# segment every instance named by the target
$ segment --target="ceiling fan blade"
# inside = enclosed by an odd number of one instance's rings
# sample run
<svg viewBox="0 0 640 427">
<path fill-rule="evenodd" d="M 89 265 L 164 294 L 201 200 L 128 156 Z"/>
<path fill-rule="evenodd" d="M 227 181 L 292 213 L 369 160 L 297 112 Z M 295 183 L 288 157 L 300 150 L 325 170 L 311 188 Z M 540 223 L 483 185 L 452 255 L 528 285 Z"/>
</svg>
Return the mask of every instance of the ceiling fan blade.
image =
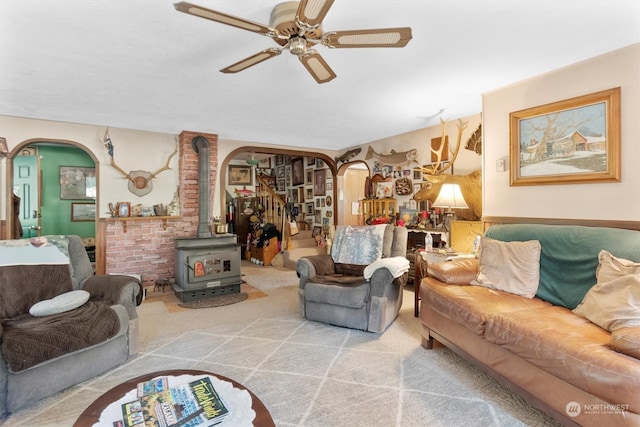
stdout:
<svg viewBox="0 0 640 427">
<path fill-rule="evenodd" d="M 216 11 L 186 2 L 181 2 L 174 4 L 175 9 L 182 12 L 214 21 L 220 23 L 253 32 L 272 37 L 276 36 L 278 34 L 276 30 L 265 25 Z"/>
<path fill-rule="evenodd" d="M 223 73 L 235 73 L 241 71 L 264 61 L 273 57 L 280 55 L 282 49 L 273 48 L 269 48 L 271 49 L 266 49 L 258 53 L 244 59 L 225 68 L 220 70 Z"/>
<path fill-rule="evenodd" d="M 334 0 L 301 0 L 297 12 L 297 17 L 300 22 L 306 26 L 313 28 L 319 26 L 326 15 Z"/>
<path fill-rule="evenodd" d="M 299 56 L 301 62 L 319 84 L 326 83 L 334 79 L 336 75 L 319 53 L 314 50 L 310 50 Z"/>
<path fill-rule="evenodd" d="M 402 27 L 400 28 L 392 28 L 353 30 L 329 32 L 324 35 L 323 40 L 324 45 L 331 48 L 357 48 L 380 47 L 404 47 L 412 39 L 411 27 Z"/>
</svg>

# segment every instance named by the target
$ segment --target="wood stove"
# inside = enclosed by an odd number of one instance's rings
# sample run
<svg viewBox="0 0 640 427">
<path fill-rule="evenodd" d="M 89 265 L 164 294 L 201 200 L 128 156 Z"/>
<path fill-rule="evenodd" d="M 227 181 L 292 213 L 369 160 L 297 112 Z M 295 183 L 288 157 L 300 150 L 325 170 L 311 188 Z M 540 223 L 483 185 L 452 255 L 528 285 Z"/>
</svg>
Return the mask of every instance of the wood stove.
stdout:
<svg viewBox="0 0 640 427">
<path fill-rule="evenodd" d="M 175 239 L 176 257 L 175 273 L 176 277 L 176 285 L 174 290 L 179 299 L 184 302 L 204 299 L 224 294 L 239 293 L 242 281 L 240 277 L 241 250 L 237 242 L 237 236 L 230 234 L 223 234 L 205 238 Z"/>
<path fill-rule="evenodd" d="M 199 156 L 198 201 L 198 216 L 199 220 L 196 238 L 176 239 L 174 245 L 176 249 L 175 264 L 175 276 L 176 282 L 173 288 L 179 299 L 184 302 L 204 299 L 225 294 L 239 293 L 242 280 L 240 276 L 241 248 L 237 241 L 237 236 L 233 234 L 212 234 L 209 219 L 210 170 L 209 163 L 209 141 L 200 135 L 192 139 L 192 146 Z"/>
</svg>

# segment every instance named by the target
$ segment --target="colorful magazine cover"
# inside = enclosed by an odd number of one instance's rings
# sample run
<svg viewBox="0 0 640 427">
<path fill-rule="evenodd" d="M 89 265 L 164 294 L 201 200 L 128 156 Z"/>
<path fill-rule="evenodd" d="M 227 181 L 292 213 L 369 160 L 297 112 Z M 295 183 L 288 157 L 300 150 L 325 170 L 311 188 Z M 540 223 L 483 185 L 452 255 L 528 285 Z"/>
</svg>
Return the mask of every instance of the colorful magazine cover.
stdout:
<svg viewBox="0 0 640 427">
<path fill-rule="evenodd" d="M 165 376 L 152 379 L 151 380 L 138 383 L 137 388 L 137 397 L 141 397 L 165 391 L 169 388 L 168 385 L 168 377 Z"/>
<path fill-rule="evenodd" d="M 154 383 L 148 382 L 139 384 L 138 390 L 147 390 L 165 387 L 164 391 L 157 391 L 141 396 L 136 400 L 122 405 L 123 426 L 128 427 L 201 427 L 214 425 L 221 422 L 229 413 L 228 409 L 214 388 L 209 377 L 205 377 L 192 381 L 185 385 L 166 389 L 166 383 L 159 381 Z"/>
</svg>

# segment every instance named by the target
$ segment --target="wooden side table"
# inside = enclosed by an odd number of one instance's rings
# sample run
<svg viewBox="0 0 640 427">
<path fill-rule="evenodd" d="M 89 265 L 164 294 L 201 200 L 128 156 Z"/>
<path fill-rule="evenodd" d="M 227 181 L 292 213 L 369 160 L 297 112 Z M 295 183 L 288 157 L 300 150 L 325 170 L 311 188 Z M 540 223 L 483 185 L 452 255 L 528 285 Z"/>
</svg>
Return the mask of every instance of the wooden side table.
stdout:
<svg viewBox="0 0 640 427">
<path fill-rule="evenodd" d="M 437 252 L 427 252 L 422 249 L 416 249 L 414 253 L 415 261 L 415 272 L 414 289 L 415 293 L 414 298 L 414 316 L 419 317 L 419 304 L 420 300 L 419 293 L 421 282 L 423 278 L 427 277 L 427 270 L 429 263 L 445 262 L 449 257 L 448 255 Z"/>
</svg>

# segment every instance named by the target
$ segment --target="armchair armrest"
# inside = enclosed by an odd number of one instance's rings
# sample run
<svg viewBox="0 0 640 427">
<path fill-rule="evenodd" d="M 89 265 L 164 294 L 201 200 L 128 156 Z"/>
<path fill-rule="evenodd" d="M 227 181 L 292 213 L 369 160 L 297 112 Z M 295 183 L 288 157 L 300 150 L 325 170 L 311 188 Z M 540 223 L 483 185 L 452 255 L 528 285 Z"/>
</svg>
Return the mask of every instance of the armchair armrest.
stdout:
<svg viewBox="0 0 640 427">
<path fill-rule="evenodd" d="M 409 275 L 408 271 L 396 276 L 387 268 L 378 268 L 373 273 L 370 279 L 369 278 L 371 296 L 383 297 L 391 291 L 390 287 L 400 286 L 404 286 L 407 284 Z"/>
<path fill-rule="evenodd" d="M 365 279 L 370 279 L 377 270 L 385 267 L 394 278 L 402 276 L 406 272 L 408 272 L 410 265 L 409 261 L 404 257 L 397 256 L 397 257 L 386 258 L 382 258 L 368 265 L 364 270 L 364 275 Z"/>
<path fill-rule="evenodd" d="M 90 300 L 104 301 L 110 305 L 117 304 L 121 304 L 127 309 L 130 319 L 137 318 L 136 306 L 140 304 L 142 294 L 141 283 L 136 279 L 130 276 L 122 275 L 98 275 L 91 276 L 82 284 L 82 289 L 90 293 Z"/>
<path fill-rule="evenodd" d="M 320 254 L 300 258 L 296 264 L 296 269 L 298 276 L 300 279 L 300 287 L 304 289 L 304 284 L 310 279 L 316 276 L 323 275 L 331 275 L 335 273 L 335 265 L 332 257 L 328 254 Z"/>
</svg>

